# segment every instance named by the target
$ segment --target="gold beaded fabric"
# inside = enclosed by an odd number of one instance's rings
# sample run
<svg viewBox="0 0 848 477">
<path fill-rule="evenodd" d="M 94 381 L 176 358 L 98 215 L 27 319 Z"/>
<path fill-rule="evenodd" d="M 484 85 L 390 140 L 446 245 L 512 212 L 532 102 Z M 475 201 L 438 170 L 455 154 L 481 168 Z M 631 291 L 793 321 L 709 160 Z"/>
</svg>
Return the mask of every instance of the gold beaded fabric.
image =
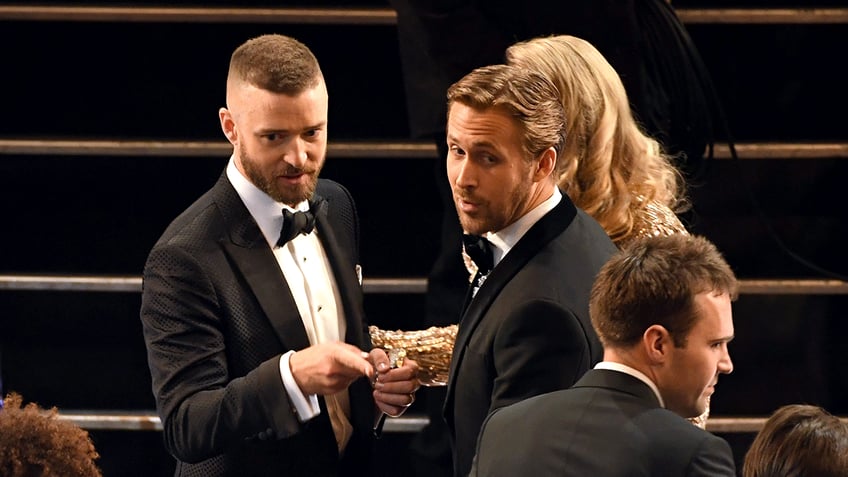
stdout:
<svg viewBox="0 0 848 477">
<path fill-rule="evenodd" d="M 419 382 L 425 386 L 442 386 L 447 384 L 452 353 L 458 327 L 457 325 L 450 325 L 445 327 L 431 327 L 424 330 L 408 331 L 394 330 L 382 330 L 373 325 L 369 327 L 373 346 L 383 348 L 388 354 L 393 350 L 400 350 L 404 351 L 403 357 L 414 360 L 419 366 Z"/>
<path fill-rule="evenodd" d="M 623 248 L 628 244 L 635 239 L 653 236 L 668 236 L 676 234 L 688 234 L 682 223 L 670 208 L 655 201 L 649 201 L 646 206 L 640 208 L 635 211 L 634 224 L 630 234 L 618 240 L 616 244 L 619 248 Z M 637 206 L 642 201 L 636 201 Z"/>
</svg>

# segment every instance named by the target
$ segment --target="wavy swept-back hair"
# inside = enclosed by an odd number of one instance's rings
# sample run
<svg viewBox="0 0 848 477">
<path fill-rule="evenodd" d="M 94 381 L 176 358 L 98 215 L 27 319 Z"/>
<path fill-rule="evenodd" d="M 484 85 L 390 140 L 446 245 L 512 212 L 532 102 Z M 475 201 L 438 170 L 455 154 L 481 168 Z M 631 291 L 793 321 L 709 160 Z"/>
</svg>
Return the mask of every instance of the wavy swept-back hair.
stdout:
<svg viewBox="0 0 848 477">
<path fill-rule="evenodd" d="M 557 87 L 566 115 L 566 143 L 558 162 L 559 185 L 577 205 L 596 219 L 615 242 L 626 239 L 634 229 L 636 211 L 652 200 L 677 212 L 686 208 L 682 177 L 656 140 L 646 135 L 633 117 L 626 92 L 617 72 L 593 45 L 575 36 L 560 35 L 537 38 L 512 45 L 506 52 L 507 63 L 542 73 Z"/>
<path fill-rule="evenodd" d="M 548 148 L 553 147 L 557 154 L 557 164 L 566 140 L 566 128 L 563 108 L 558 99 L 557 89 L 546 76 L 530 70 L 501 64 L 477 68 L 452 85 L 447 92 L 449 118 L 452 104 L 459 103 L 478 110 L 486 110 L 490 108 L 500 108 L 516 121 L 522 132 L 522 148 L 528 161 L 536 160 Z"/>
</svg>

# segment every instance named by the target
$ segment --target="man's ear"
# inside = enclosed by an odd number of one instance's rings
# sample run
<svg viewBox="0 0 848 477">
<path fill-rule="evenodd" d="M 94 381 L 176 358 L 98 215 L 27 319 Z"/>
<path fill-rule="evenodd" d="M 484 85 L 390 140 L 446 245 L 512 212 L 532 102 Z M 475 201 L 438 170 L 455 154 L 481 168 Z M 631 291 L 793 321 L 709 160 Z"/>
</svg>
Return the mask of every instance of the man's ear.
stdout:
<svg viewBox="0 0 848 477">
<path fill-rule="evenodd" d="M 238 136 L 232 114 L 228 109 L 223 107 L 219 109 L 219 117 L 222 130 L 225 136 L 231 144 L 236 145 L 238 140 Z"/>
<path fill-rule="evenodd" d="M 557 157 L 556 151 L 552 146 L 541 153 L 534 174 L 534 181 L 537 182 L 541 181 L 552 175 L 556 167 Z"/>
<path fill-rule="evenodd" d="M 670 347 L 674 346 L 671 335 L 665 327 L 657 324 L 649 327 L 643 334 L 642 341 L 642 345 L 646 354 L 653 364 L 661 364 L 665 362 L 670 351 Z"/>
</svg>

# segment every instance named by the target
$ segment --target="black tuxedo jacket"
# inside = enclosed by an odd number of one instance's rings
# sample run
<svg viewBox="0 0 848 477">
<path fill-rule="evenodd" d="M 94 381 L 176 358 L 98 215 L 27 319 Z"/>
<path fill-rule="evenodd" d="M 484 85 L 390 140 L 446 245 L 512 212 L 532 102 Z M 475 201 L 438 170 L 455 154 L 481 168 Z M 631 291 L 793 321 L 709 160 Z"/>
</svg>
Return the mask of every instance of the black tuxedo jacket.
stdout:
<svg viewBox="0 0 848 477">
<path fill-rule="evenodd" d="M 596 273 L 617 249 L 597 222 L 579 209 L 564 194 L 560 204 L 534 224 L 492 271 L 466 309 L 460 323 L 452 359 L 444 412 L 454 443 L 454 475 L 465 476 L 470 469 L 478 434 L 486 415 L 495 409 L 535 395 L 569 387 L 602 357 L 602 348 L 590 322 L 588 307 L 590 291 Z"/>
<path fill-rule="evenodd" d="M 472 476 L 504 476 L 525 475 L 542 476 L 653 477 L 736 476 L 731 448 L 724 440 L 696 427 L 685 419 L 661 407 L 653 391 L 643 382 L 627 374 L 609 370 L 589 370 L 573 388 L 541 395 L 496 411 L 487 419 L 480 436 L 479 445 Z"/>
<path fill-rule="evenodd" d="M 162 419 L 167 450 L 178 459 L 176 476 L 277 476 L 356 475 L 362 472 L 371 453 L 374 406 L 368 382 L 363 378 L 349 387 L 354 434 L 341 460 L 323 400 L 319 398 L 322 414 L 301 425 L 283 387 L 278 362 L 282 353 L 310 346 L 294 300 L 268 243 L 224 173 L 210 190 L 173 221 L 151 251 L 144 270 L 141 317 L 158 413 Z M 346 189 L 336 183 L 320 179 L 315 195 L 328 200 L 327 214 L 317 217 L 316 229 L 331 264 L 340 294 L 347 326 L 345 341 L 366 350 L 371 348 L 363 313 L 361 287 L 357 279 L 358 222 L 354 204 Z"/>
</svg>

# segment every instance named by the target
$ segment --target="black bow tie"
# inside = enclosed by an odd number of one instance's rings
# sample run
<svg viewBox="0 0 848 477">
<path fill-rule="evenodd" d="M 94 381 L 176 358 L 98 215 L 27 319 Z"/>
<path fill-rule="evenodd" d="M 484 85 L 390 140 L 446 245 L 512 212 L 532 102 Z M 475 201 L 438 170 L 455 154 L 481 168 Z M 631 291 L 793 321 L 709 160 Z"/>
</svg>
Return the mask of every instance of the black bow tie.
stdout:
<svg viewBox="0 0 848 477">
<path fill-rule="evenodd" d="M 310 202 L 310 209 L 307 211 L 300 211 L 292 212 L 287 209 L 283 209 L 283 223 L 280 236 L 277 243 L 278 247 L 284 245 L 299 234 L 309 234 L 314 230 L 316 214 L 321 213 L 326 206 L 326 202 L 322 200 L 314 203 Z"/>
<path fill-rule="evenodd" d="M 473 261 L 482 275 L 488 274 L 494 266 L 494 261 L 492 248 L 492 244 L 484 237 L 475 235 L 465 234 L 463 240 L 466 252 Z"/>
</svg>

